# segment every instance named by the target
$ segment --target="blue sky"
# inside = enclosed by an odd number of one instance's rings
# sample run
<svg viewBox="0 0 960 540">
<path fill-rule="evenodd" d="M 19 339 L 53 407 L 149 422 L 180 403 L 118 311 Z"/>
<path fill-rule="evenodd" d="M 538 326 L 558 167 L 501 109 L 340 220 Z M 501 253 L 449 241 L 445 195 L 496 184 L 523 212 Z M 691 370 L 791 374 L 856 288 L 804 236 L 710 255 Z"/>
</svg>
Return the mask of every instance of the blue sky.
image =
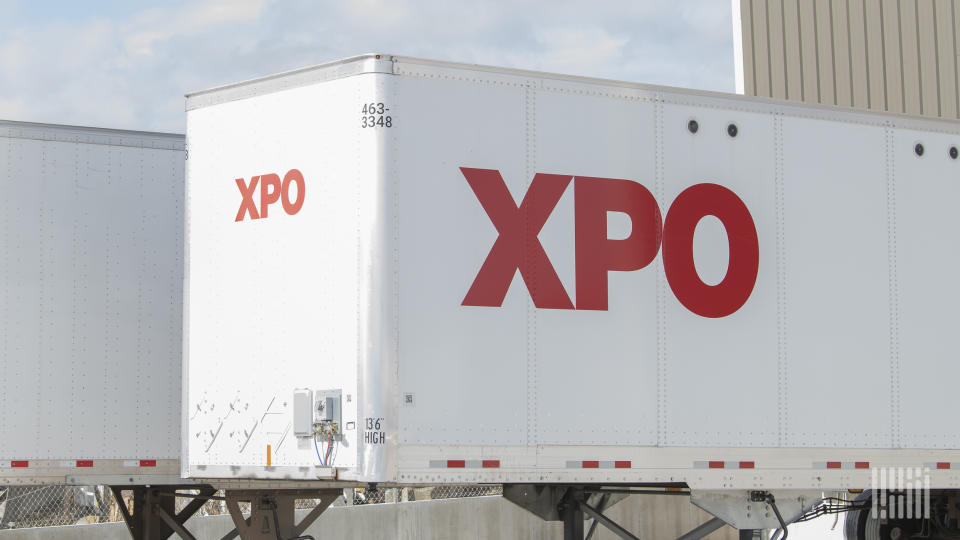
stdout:
<svg viewBox="0 0 960 540">
<path fill-rule="evenodd" d="M 734 91 L 731 7 L 730 0 L 642 0 L 621 2 L 545 0 L 486 2 L 447 0 L 364 0 L 342 1 L 274 0 L 201 0 L 167 3 L 105 0 L 78 2 L 48 2 L 0 0 L 0 118 L 18 120 L 179 132 L 184 129 L 183 93 L 368 52 L 414 56 L 722 91 Z"/>
</svg>

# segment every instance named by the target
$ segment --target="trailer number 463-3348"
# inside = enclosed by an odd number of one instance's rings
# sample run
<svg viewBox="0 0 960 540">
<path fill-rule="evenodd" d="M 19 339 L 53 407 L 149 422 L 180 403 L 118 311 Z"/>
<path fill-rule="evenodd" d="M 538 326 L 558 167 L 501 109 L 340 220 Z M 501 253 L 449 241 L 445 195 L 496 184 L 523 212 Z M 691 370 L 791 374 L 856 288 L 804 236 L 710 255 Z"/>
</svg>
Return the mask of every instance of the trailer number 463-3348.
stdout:
<svg viewBox="0 0 960 540">
<path fill-rule="evenodd" d="M 363 104 L 361 112 L 361 128 L 370 128 L 383 127 L 388 128 L 392 127 L 392 117 L 387 114 L 390 109 L 381 102 L 372 102 Z"/>
</svg>

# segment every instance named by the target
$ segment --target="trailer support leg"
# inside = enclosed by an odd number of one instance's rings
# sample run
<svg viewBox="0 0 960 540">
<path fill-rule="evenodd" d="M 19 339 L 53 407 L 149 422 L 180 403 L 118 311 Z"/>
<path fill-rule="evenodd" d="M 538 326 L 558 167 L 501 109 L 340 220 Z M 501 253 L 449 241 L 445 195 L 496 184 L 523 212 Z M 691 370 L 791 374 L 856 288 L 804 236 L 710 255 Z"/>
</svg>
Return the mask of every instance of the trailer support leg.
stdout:
<svg viewBox="0 0 960 540">
<path fill-rule="evenodd" d="M 584 540 L 584 513 L 580 505 L 584 496 L 582 488 L 570 488 L 559 506 L 559 510 L 564 523 L 564 540 Z"/>
<path fill-rule="evenodd" d="M 713 532 L 723 527 L 726 523 L 719 518 L 715 517 L 695 528 L 682 536 L 677 540 L 700 540 Z"/>
<path fill-rule="evenodd" d="M 239 536 L 242 540 L 266 540 L 306 538 L 313 538 L 302 534 L 337 498 L 343 495 L 342 489 L 314 489 L 310 490 L 226 490 L 226 503 L 235 526 L 236 527 L 221 540 L 231 540 Z M 295 517 L 295 502 L 302 499 L 318 499 L 317 505 L 297 524 Z M 250 517 L 245 519 L 239 506 L 239 502 L 249 502 L 251 506 Z"/>
<path fill-rule="evenodd" d="M 133 540 L 165 540 L 175 533 L 185 540 L 196 540 L 184 527 L 184 523 L 206 502 L 207 498 L 215 493 L 214 487 L 189 485 L 187 486 L 163 486 L 159 487 L 143 486 L 135 486 L 131 489 L 126 486 L 110 486 L 126 525 Z M 200 493 L 178 514 L 175 510 L 175 503 L 178 489 L 187 490 L 195 490 L 199 489 Z M 128 507 L 122 491 L 132 491 L 132 508 Z"/>
</svg>

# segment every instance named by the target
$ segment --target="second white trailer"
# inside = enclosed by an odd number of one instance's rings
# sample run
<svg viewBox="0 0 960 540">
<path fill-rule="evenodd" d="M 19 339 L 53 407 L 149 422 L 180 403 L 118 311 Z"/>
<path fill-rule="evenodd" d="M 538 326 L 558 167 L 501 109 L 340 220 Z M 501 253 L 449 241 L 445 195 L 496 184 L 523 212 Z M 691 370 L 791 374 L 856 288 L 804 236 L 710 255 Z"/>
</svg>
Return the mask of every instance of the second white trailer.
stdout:
<svg viewBox="0 0 960 540">
<path fill-rule="evenodd" d="M 0 485 L 51 483 L 133 485 L 179 483 L 180 373 L 181 369 L 184 135 L 4 121 L 0 123 L 0 371 Z"/>
</svg>

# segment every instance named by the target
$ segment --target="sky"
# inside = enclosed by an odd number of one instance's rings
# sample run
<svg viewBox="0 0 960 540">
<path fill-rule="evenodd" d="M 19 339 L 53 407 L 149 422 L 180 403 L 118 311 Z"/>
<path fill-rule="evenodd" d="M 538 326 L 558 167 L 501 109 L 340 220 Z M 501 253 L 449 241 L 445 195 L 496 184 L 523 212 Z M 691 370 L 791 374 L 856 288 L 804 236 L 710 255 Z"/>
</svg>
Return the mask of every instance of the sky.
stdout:
<svg viewBox="0 0 960 540">
<path fill-rule="evenodd" d="M 70 1 L 0 0 L 0 119 L 183 133 L 185 93 L 366 53 L 392 54 L 728 92 L 734 91 L 734 65 L 730 0 L 659 0 L 608 1 L 523 0 L 482 2 L 451 0 L 357 0 L 335 1 L 281 0 L 206 0 L 158 2 L 103 0 Z"/>
</svg>

